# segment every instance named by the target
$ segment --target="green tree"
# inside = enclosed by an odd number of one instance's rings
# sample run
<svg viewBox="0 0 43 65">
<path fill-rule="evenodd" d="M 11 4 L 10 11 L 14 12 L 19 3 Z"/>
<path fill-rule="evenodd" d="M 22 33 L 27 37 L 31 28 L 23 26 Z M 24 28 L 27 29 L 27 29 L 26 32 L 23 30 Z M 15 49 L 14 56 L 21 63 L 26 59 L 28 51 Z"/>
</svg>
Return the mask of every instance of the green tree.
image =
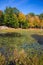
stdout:
<svg viewBox="0 0 43 65">
<path fill-rule="evenodd" d="M 27 15 L 34 16 L 36 15 L 34 13 L 30 13 Z"/>
<path fill-rule="evenodd" d="M 18 19 L 16 15 L 15 13 L 14 15 L 13 9 L 9 7 L 10 8 L 6 8 L 5 13 L 4 19 L 5 23 L 5 25 L 16 28 L 19 26 Z"/>
<path fill-rule="evenodd" d="M 17 17 L 19 16 L 17 15 L 21 12 L 16 8 L 12 8 L 15 15 L 16 13 Z"/>
<path fill-rule="evenodd" d="M 18 19 L 16 15 L 14 14 L 13 13 L 12 19 L 13 19 L 11 23 L 11 26 L 15 28 L 18 28 L 19 26 Z"/>
<path fill-rule="evenodd" d="M 40 20 L 40 27 L 42 30 L 43 26 L 43 14 L 42 12 L 39 16 Z"/>
<path fill-rule="evenodd" d="M 22 28 L 27 29 L 28 28 L 28 24 L 27 20 L 22 24 Z"/>
<path fill-rule="evenodd" d="M 0 25 L 3 25 L 4 23 L 4 15 L 2 11 L 0 9 Z"/>
<path fill-rule="evenodd" d="M 16 13 L 17 17 L 20 12 L 17 8 L 13 7 L 15 8 L 10 7 L 6 7 L 6 8 L 4 12 L 8 14 L 14 13 L 15 15 Z"/>
</svg>

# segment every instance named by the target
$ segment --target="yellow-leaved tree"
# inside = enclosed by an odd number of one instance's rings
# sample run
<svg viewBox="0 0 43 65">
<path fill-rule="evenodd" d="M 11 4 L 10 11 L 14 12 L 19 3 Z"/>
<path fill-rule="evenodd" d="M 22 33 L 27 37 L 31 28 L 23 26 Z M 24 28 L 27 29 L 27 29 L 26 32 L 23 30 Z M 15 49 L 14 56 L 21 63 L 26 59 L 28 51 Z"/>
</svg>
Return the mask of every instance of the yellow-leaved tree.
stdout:
<svg viewBox="0 0 43 65">
<path fill-rule="evenodd" d="M 19 13 L 18 17 L 19 21 L 19 26 L 21 29 L 26 20 L 26 16 L 22 13 Z"/>
</svg>

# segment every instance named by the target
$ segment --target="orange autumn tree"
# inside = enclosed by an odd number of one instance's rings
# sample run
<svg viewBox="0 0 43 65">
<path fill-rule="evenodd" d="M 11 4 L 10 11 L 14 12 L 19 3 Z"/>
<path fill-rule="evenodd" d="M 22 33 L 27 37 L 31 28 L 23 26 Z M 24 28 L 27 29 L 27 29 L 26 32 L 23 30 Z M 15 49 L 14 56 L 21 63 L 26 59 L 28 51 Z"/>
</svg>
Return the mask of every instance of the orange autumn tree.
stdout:
<svg viewBox="0 0 43 65">
<path fill-rule="evenodd" d="M 40 20 L 38 16 L 36 15 L 33 16 L 29 14 L 26 16 L 28 23 L 28 27 L 33 28 L 37 28 L 35 27 L 39 28 L 40 26 Z"/>
<path fill-rule="evenodd" d="M 19 27 L 22 28 L 26 22 L 27 25 L 26 21 L 26 17 L 23 13 L 19 13 L 18 17 L 19 23 Z"/>
<path fill-rule="evenodd" d="M 38 16 L 34 16 L 34 19 L 33 24 L 35 28 L 39 28 L 40 26 L 40 20 Z"/>
</svg>

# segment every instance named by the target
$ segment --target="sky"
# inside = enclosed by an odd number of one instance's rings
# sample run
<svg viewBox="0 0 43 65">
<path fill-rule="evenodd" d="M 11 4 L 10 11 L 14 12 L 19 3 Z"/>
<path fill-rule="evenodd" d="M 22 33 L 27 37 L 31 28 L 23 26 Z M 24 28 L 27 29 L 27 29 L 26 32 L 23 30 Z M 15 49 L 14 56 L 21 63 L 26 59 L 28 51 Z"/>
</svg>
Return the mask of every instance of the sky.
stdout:
<svg viewBox="0 0 43 65">
<path fill-rule="evenodd" d="M 0 10 L 3 10 L 4 11 L 6 7 L 15 7 L 22 12 L 22 13 L 27 14 L 31 12 L 36 13 L 34 14 L 39 14 L 43 13 L 43 0 L 0 0 Z"/>
</svg>

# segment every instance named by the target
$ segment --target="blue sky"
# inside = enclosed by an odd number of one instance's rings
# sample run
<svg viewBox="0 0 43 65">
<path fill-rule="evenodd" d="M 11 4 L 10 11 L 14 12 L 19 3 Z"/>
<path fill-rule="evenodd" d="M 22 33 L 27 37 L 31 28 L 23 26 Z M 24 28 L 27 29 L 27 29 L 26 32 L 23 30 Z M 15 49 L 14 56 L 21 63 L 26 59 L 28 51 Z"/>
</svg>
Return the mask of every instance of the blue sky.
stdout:
<svg viewBox="0 0 43 65">
<path fill-rule="evenodd" d="M 43 13 L 43 0 L 0 0 L 0 10 L 4 10 L 7 6 L 10 7 L 15 7 L 19 9 L 19 10 L 25 14 L 27 14 L 31 12 L 36 13 L 34 14 L 38 14 Z"/>
</svg>

